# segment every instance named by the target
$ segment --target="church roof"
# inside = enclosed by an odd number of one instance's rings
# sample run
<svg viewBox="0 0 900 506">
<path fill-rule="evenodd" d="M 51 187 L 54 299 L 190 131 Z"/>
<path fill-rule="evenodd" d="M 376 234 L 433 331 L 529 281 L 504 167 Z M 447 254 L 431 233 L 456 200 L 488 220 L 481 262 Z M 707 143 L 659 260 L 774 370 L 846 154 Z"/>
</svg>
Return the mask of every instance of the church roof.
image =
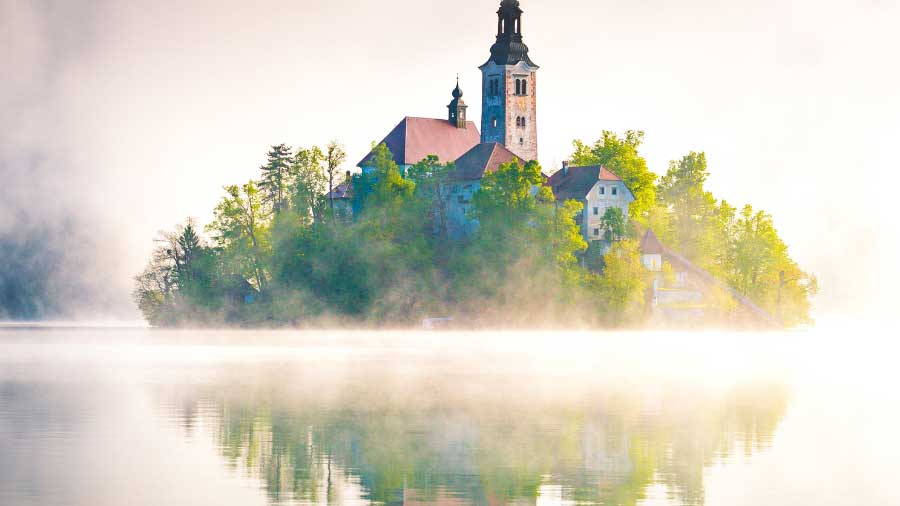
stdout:
<svg viewBox="0 0 900 506">
<path fill-rule="evenodd" d="M 334 187 L 333 191 L 326 194 L 326 199 L 345 200 L 352 198 L 352 185 L 345 183 Z"/>
<path fill-rule="evenodd" d="M 596 166 L 570 167 L 558 171 L 550 177 L 546 185 L 550 187 L 559 201 L 584 199 L 598 180 L 607 181 L 622 181 L 621 178 L 604 167 L 597 165 Z"/>
<path fill-rule="evenodd" d="M 521 159 L 500 143 L 483 143 L 475 146 L 455 161 L 456 168 L 449 175 L 449 179 L 454 181 L 479 180 L 483 178 L 484 174 L 496 171 L 500 165 L 517 160 L 522 163 Z"/>
<path fill-rule="evenodd" d="M 657 254 L 661 255 L 665 253 L 665 249 L 651 228 L 648 230 L 641 242 L 640 247 L 643 254 L 649 254 L 653 255 Z"/>
<path fill-rule="evenodd" d="M 417 163 L 430 155 L 436 155 L 441 163 L 453 162 L 474 146 L 480 143 L 480 134 L 474 122 L 467 121 L 467 128 L 459 128 L 445 119 L 405 117 L 382 141 L 392 153 L 395 161 L 398 165 L 411 165 Z M 359 167 L 365 166 L 373 155 L 372 151 L 358 163 Z"/>
</svg>

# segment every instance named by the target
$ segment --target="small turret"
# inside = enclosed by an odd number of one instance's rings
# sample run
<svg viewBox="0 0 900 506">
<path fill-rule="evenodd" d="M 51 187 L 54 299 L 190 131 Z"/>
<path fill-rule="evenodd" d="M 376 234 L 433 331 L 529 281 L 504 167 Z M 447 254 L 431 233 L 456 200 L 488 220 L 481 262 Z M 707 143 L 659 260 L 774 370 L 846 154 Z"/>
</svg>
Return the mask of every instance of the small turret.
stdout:
<svg viewBox="0 0 900 506">
<path fill-rule="evenodd" d="M 457 79 L 457 83 L 455 88 L 452 93 L 453 99 L 449 105 L 448 104 L 449 114 L 448 121 L 458 128 L 465 129 L 467 128 L 467 119 L 466 114 L 467 106 L 462 98 L 463 96 L 463 92 L 460 87 L 458 77 Z"/>
</svg>

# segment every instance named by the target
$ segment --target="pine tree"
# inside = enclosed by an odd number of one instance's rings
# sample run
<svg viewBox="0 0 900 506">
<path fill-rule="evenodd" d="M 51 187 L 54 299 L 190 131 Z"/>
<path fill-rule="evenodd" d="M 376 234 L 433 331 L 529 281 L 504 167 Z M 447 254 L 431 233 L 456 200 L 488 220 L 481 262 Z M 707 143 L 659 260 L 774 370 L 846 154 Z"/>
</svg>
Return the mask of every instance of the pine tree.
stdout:
<svg viewBox="0 0 900 506">
<path fill-rule="evenodd" d="M 263 196 L 263 200 L 267 203 L 276 214 L 287 207 L 289 189 L 292 183 L 292 176 L 293 154 L 291 148 L 283 143 L 272 147 L 267 155 L 268 163 L 260 168 L 262 175 L 258 187 Z"/>
</svg>

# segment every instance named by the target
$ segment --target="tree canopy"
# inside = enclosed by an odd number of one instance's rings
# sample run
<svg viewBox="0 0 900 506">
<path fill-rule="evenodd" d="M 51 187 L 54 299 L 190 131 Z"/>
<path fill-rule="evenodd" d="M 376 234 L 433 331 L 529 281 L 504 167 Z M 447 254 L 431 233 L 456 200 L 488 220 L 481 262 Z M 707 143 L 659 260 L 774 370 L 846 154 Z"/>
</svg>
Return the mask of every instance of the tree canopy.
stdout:
<svg viewBox="0 0 900 506">
<path fill-rule="evenodd" d="M 601 164 L 621 176 L 636 196 L 627 216 L 617 207 L 608 208 L 600 220 L 605 240 L 588 244 L 583 237 L 582 202 L 557 202 L 537 162 L 503 164 L 472 185 L 470 202 L 451 178 L 455 167 L 429 155 L 403 173 L 385 144 L 374 146 L 369 171 L 338 180 L 346 155 L 336 140 L 327 146 L 292 149 L 283 143 L 270 148 L 256 180 L 226 187 L 204 237 L 193 221 L 161 235 L 148 267 L 135 280 L 134 299 L 153 325 L 307 325 L 333 323 L 409 325 L 429 316 L 455 315 L 473 325 L 628 326 L 646 321 L 653 275 L 642 266 L 638 237 L 651 226 L 662 241 L 790 326 L 808 321 L 818 282 L 792 259 L 770 216 L 747 205 L 739 212 L 726 201 L 717 199 L 704 187 L 709 176 L 705 153 L 693 152 L 674 162 L 659 182 L 639 152 L 644 133 L 632 130 L 621 136 L 607 131 L 591 146 L 575 141 L 575 165 Z M 450 204 L 463 204 L 474 231 L 454 239 L 448 229 Z M 733 311 L 733 297 L 724 288 L 716 299 L 724 312 Z M 338 181 L 349 181 L 348 192 L 334 193 Z M 674 275 L 666 271 L 664 284 Z"/>
</svg>

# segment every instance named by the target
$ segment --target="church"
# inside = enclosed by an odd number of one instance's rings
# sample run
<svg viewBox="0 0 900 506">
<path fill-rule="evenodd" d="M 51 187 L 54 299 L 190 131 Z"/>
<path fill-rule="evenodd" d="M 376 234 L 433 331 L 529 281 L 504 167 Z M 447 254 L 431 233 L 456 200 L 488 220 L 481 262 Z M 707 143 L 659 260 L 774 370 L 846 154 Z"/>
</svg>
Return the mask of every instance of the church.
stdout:
<svg viewBox="0 0 900 506">
<path fill-rule="evenodd" d="M 402 173 L 429 155 L 435 155 L 441 163 L 455 163 L 455 170 L 450 174 L 447 191 L 447 231 L 454 238 L 469 236 L 478 226 L 477 220 L 471 218 L 471 198 L 480 187 L 484 174 L 495 171 L 500 165 L 517 160 L 522 163 L 538 159 L 537 76 L 539 66 L 532 61 L 523 38 L 523 11 L 518 0 L 502 0 L 498 14 L 496 42 L 491 47 L 489 60 L 479 67 L 482 76 L 480 129 L 473 121 L 469 121 L 463 91 L 457 82 L 445 119 L 406 117 L 381 141 L 391 152 Z M 548 179 L 547 183 L 560 200 L 574 199 L 584 204 L 584 210 L 578 221 L 585 239 L 591 241 L 604 241 L 600 220 L 607 208 L 614 206 L 621 208 L 627 217 L 629 203 L 634 200 L 633 195 L 618 176 L 601 167 L 570 167 L 566 165 Z M 357 165 L 365 172 L 373 171 L 371 152 Z"/>
<path fill-rule="evenodd" d="M 539 67 L 530 60 L 522 33 L 522 11 L 518 0 L 503 0 L 498 13 L 497 40 L 491 48 L 490 59 L 480 67 L 482 74 L 482 112 L 480 133 L 474 122 L 468 120 L 466 103 L 463 99 L 463 91 L 457 86 L 453 91 L 453 99 L 449 105 L 446 119 L 405 117 L 383 140 L 394 156 L 394 160 L 404 169 L 420 161 L 429 155 L 437 155 L 442 163 L 454 162 L 479 144 L 498 143 L 523 160 L 530 161 L 538 158 L 536 93 L 537 95 L 536 77 Z M 364 171 L 369 169 L 370 153 L 358 164 Z"/>
</svg>

